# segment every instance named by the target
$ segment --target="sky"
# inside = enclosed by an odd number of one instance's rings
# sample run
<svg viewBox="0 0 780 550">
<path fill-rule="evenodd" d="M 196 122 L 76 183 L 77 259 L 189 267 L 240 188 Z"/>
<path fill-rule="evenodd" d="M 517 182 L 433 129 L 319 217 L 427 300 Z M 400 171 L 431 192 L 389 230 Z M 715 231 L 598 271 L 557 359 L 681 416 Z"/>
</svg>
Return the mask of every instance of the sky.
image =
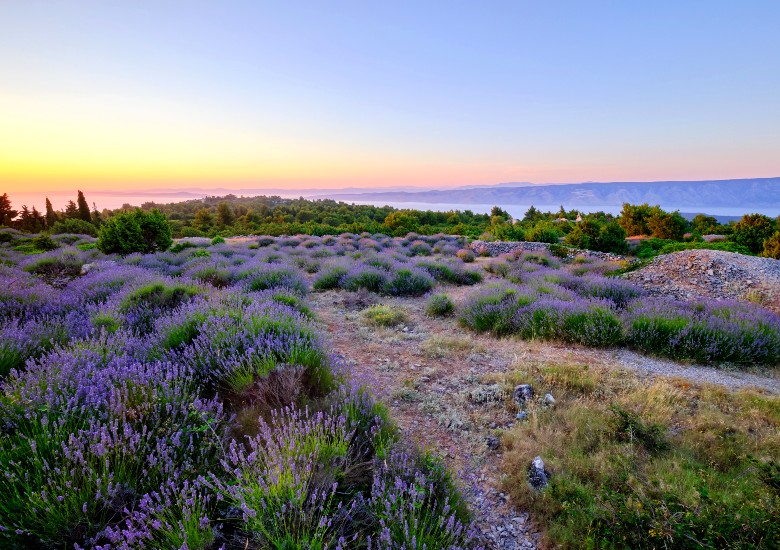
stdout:
<svg viewBox="0 0 780 550">
<path fill-rule="evenodd" d="M 0 192 L 215 187 L 336 188 L 340 187 L 435 186 L 529 182 L 693 180 L 780 176 L 780 1 L 609 1 L 357 2 L 165 1 L 69 1 L 7 0 L 0 6 Z"/>
</svg>

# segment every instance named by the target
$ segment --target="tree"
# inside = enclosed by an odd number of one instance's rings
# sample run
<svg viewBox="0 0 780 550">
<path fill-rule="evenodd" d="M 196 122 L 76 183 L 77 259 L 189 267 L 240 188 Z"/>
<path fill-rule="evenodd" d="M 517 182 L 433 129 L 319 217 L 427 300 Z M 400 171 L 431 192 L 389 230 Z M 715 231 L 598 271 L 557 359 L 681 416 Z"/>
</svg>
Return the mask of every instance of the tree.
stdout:
<svg viewBox="0 0 780 550">
<path fill-rule="evenodd" d="M 647 225 L 652 237 L 662 239 L 681 240 L 687 228 L 688 222 L 676 211 L 672 213 L 666 212 L 656 205 L 650 209 L 650 215 L 646 221 Z"/>
<path fill-rule="evenodd" d="M 529 223 L 533 224 L 545 218 L 544 214 L 532 205 L 525 213 L 522 221 L 525 223 Z"/>
<path fill-rule="evenodd" d="M 646 203 L 639 205 L 632 205 L 624 202 L 618 222 L 625 231 L 628 236 L 645 235 L 649 235 L 651 231 L 648 225 L 648 220 L 652 213 L 651 207 Z"/>
<path fill-rule="evenodd" d="M 752 253 L 757 254 L 763 251 L 764 245 L 764 241 L 770 238 L 776 230 L 774 220 L 767 216 L 760 214 L 749 214 L 742 217 L 740 221 L 735 224 L 731 240 L 748 248 Z"/>
<path fill-rule="evenodd" d="M 615 221 L 610 221 L 602 225 L 597 236 L 595 250 L 606 252 L 610 252 L 618 254 L 623 254 L 627 252 L 628 248 L 626 241 L 626 231 Z"/>
<path fill-rule="evenodd" d="M 146 212 L 140 209 L 118 214 L 104 221 L 100 229 L 97 243 L 97 247 L 104 253 L 112 253 L 127 254 L 135 252 L 148 253 L 165 250 L 172 244 L 171 233 L 171 228 L 165 215 L 156 209 Z"/>
<path fill-rule="evenodd" d="M 69 200 L 66 206 L 65 211 L 65 218 L 80 218 L 79 211 L 78 207 L 74 201 Z"/>
<path fill-rule="evenodd" d="M 10 200 L 7 194 L 5 192 L 0 198 L 0 225 L 4 225 L 9 226 L 12 220 L 17 216 L 18 212 L 12 209 Z"/>
<path fill-rule="evenodd" d="M 558 230 L 552 223 L 545 221 L 541 221 L 528 231 L 526 233 L 526 240 L 534 242 L 541 242 L 553 244 L 559 243 L 559 238 L 561 235 Z"/>
<path fill-rule="evenodd" d="M 206 208 L 200 208 L 195 214 L 192 225 L 197 229 L 206 233 L 211 230 L 214 220 L 210 210 Z"/>
<path fill-rule="evenodd" d="M 764 248 L 763 255 L 766 257 L 772 258 L 780 260 L 780 231 L 776 231 L 773 235 L 764 241 Z"/>
<path fill-rule="evenodd" d="M 697 214 L 691 222 L 691 226 L 692 230 L 702 235 L 715 233 L 718 223 L 716 218 L 712 216 L 708 216 L 704 214 Z"/>
<path fill-rule="evenodd" d="M 586 216 L 566 237 L 565 242 L 578 248 L 594 250 L 605 252 L 620 253 L 625 253 L 627 249 L 625 230 L 615 221 L 601 222 L 596 216 Z"/>
<path fill-rule="evenodd" d="M 96 205 L 93 201 L 93 209 L 91 213 L 91 221 L 96 227 L 100 227 L 102 223 L 102 217 L 100 213 L 97 209 Z"/>
<path fill-rule="evenodd" d="M 400 210 L 389 214 L 388 214 L 383 223 L 389 229 L 396 235 L 404 235 L 410 232 L 418 232 L 420 227 L 419 221 L 416 216 L 414 211 L 408 210 Z"/>
<path fill-rule="evenodd" d="M 57 214 L 54 210 L 51 202 L 47 196 L 45 201 L 46 207 L 46 212 L 45 216 L 47 228 L 52 228 L 59 218 Z"/>
<path fill-rule="evenodd" d="M 78 217 L 83 220 L 87 222 L 91 222 L 92 220 L 91 213 L 88 204 L 82 191 L 79 190 L 77 199 L 78 211 Z"/>
<path fill-rule="evenodd" d="M 232 209 L 228 203 L 223 201 L 217 205 L 217 223 L 222 227 L 224 227 L 232 225 L 234 221 L 234 215 Z"/>
</svg>

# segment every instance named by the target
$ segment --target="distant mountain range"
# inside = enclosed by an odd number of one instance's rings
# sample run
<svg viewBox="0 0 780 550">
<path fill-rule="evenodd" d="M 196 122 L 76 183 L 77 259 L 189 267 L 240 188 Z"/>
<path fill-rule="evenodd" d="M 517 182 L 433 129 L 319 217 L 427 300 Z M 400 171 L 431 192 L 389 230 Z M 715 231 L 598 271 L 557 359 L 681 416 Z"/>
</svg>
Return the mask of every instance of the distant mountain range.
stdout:
<svg viewBox="0 0 780 550">
<path fill-rule="evenodd" d="M 375 203 L 379 201 L 425 203 L 517 205 L 563 205 L 568 209 L 601 206 L 619 206 L 624 203 L 660 205 L 664 208 L 691 210 L 710 207 L 749 208 L 780 208 L 780 177 L 746 179 L 690 181 L 622 182 L 592 182 L 572 184 L 542 184 L 512 183 L 484 186 L 469 186 L 445 190 L 362 192 L 329 192 L 311 198 L 330 198 L 343 201 L 363 201 Z"/>
</svg>

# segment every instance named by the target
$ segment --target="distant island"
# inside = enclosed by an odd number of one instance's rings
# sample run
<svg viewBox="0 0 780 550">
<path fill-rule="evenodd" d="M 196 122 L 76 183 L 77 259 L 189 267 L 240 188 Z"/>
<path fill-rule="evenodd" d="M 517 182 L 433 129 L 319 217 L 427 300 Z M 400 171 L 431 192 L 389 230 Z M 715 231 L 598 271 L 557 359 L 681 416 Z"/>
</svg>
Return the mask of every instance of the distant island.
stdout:
<svg viewBox="0 0 780 550">
<path fill-rule="evenodd" d="M 743 179 L 691 181 L 622 182 L 593 182 L 569 184 L 542 184 L 530 185 L 526 183 L 463 187 L 445 190 L 330 193 L 320 196 L 345 201 L 379 201 L 428 203 L 522 205 L 553 205 L 562 204 L 569 207 L 619 206 L 624 203 L 639 204 L 643 203 L 656 204 L 672 209 L 683 208 L 688 211 L 713 207 L 739 208 L 746 211 L 756 208 L 780 208 L 780 177 Z"/>
</svg>

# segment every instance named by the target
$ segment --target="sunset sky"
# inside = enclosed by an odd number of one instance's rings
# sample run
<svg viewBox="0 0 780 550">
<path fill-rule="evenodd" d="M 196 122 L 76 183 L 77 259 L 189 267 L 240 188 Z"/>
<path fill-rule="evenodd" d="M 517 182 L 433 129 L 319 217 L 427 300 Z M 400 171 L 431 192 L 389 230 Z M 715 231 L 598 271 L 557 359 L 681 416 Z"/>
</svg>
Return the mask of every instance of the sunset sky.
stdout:
<svg viewBox="0 0 780 550">
<path fill-rule="evenodd" d="M 406 2 L 64 1 L 12 0 L 0 4 L 0 192 L 70 189 L 139 189 L 193 187 L 314 187 L 489 184 L 508 181 L 554 182 L 762 177 L 780 176 L 780 2 L 735 1 Z"/>
</svg>

